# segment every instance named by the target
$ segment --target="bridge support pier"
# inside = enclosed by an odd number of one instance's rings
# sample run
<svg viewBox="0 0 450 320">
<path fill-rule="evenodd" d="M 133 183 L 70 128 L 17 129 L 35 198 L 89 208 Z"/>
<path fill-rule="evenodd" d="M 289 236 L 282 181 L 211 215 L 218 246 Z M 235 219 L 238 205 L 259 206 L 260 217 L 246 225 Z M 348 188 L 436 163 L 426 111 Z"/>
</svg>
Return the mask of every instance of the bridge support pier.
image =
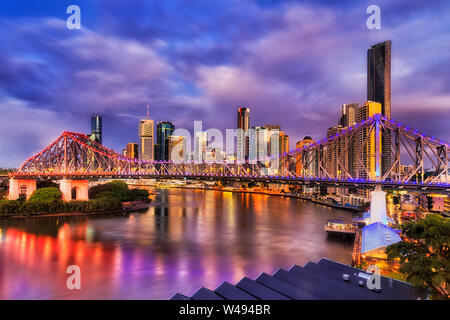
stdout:
<svg viewBox="0 0 450 320">
<path fill-rule="evenodd" d="M 22 195 L 26 196 L 26 199 L 30 199 L 29 198 L 36 189 L 36 180 L 28 179 L 17 179 L 11 178 L 9 182 L 9 190 L 8 199 L 11 200 L 16 200 Z"/>
<path fill-rule="evenodd" d="M 64 179 L 60 181 L 60 188 L 62 195 L 64 201 L 79 200 L 89 200 L 88 191 L 88 180 L 72 180 Z"/>
</svg>

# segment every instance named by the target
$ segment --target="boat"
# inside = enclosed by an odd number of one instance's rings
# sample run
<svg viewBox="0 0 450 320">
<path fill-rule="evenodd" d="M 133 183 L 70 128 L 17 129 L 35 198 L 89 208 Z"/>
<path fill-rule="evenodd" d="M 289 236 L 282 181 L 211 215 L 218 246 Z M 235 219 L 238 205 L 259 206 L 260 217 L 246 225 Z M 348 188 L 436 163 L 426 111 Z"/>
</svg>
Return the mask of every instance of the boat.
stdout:
<svg viewBox="0 0 450 320">
<path fill-rule="evenodd" d="M 327 222 L 324 228 L 324 232 L 325 231 L 329 234 L 356 235 L 357 229 L 358 229 L 356 224 L 352 223 L 346 223 L 342 217 L 337 217 L 339 218 L 329 219 Z"/>
</svg>

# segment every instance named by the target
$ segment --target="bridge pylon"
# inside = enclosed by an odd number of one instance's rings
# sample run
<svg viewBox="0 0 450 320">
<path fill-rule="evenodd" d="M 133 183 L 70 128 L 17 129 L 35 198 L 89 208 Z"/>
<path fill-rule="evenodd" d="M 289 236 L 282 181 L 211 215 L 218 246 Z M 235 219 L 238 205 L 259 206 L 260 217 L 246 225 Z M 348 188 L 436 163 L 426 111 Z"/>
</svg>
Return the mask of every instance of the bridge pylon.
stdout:
<svg viewBox="0 0 450 320">
<path fill-rule="evenodd" d="M 26 197 L 26 199 L 29 199 L 32 194 L 36 189 L 36 180 L 32 179 L 22 179 L 10 178 L 8 199 L 11 200 L 17 200 L 21 195 Z"/>
<path fill-rule="evenodd" d="M 88 180 L 79 180 L 62 179 L 60 182 L 60 189 L 63 195 L 63 201 L 80 200 L 89 200 L 88 191 L 89 189 L 88 184 Z"/>
</svg>

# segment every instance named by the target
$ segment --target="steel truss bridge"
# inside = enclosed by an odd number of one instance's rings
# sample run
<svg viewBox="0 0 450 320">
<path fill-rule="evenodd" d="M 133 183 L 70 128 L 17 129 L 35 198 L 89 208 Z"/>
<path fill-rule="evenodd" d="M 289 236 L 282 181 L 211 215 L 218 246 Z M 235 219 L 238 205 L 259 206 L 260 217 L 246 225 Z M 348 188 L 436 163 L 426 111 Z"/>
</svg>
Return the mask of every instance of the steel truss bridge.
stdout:
<svg viewBox="0 0 450 320">
<path fill-rule="evenodd" d="M 368 188 L 380 185 L 386 189 L 398 189 L 422 191 L 450 192 L 450 182 L 448 170 L 449 154 L 449 145 L 443 141 L 425 135 L 399 123 L 377 114 L 364 121 L 344 129 L 335 135 L 304 147 L 275 157 L 269 157 L 263 161 L 244 161 L 204 162 L 200 163 L 189 161 L 146 161 L 128 158 L 91 140 L 85 134 L 65 132 L 46 148 L 26 160 L 20 168 L 9 176 L 16 179 L 34 179 L 38 178 L 61 179 L 111 178 L 145 178 L 174 179 L 179 178 L 207 180 L 261 181 L 273 183 L 285 183 L 297 185 Z M 425 174 L 425 164 L 432 167 L 431 174 Z"/>
</svg>

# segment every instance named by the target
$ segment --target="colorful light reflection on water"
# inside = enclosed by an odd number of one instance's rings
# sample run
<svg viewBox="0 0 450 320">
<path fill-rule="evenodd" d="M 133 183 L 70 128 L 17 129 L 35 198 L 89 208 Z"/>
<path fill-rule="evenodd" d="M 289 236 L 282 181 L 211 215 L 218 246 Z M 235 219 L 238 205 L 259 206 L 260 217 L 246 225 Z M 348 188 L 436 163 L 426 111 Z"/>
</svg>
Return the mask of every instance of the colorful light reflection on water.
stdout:
<svg viewBox="0 0 450 320">
<path fill-rule="evenodd" d="M 0 221 L 0 299 L 168 299 L 176 292 L 192 295 L 200 286 L 214 288 L 224 281 L 235 283 L 245 276 L 256 277 L 262 272 L 272 273 L 279 267 L 288 268 L 295 263 L 302 265 L 310 260 L 315 261 L 323 256 L 345 263 L 350 263 L 352 243 L 328 238 L 323 229 L 326 220 L 337 216 L 352 217 L 350 213 L 291 198 L 214 191 L 171 189 L 159 191 L 154 205 L 146 211 L 125 216 L 87 218 L 79 217 L 45 219 L 41 218 Z M 66 285 L 66 268 L 70 265 L 78 265 L 81 269 L 81 290 L 67 290 Z"/>
</svg>

